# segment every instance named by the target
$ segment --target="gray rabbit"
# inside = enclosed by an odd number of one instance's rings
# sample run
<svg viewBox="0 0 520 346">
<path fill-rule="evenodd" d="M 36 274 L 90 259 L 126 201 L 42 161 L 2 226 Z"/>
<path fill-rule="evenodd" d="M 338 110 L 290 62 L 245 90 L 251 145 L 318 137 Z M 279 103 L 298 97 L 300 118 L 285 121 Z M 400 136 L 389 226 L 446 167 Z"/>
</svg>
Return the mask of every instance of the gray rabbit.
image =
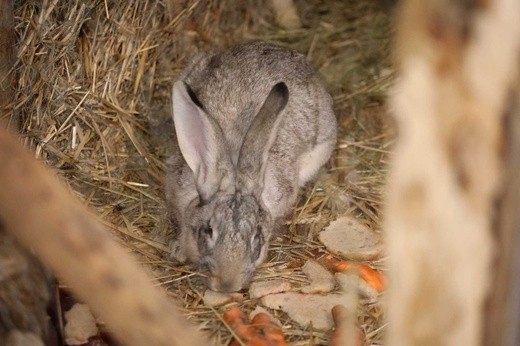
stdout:
<svg viewBox="0 0 520 346">
<path fill-rule="evenodd" d="M 173 85 L 173 117 L 177 139 L 173 154 L 168 161 L 166 191 L 169 209 L 173 223 L 180 232 L 171 245 L 171 256 L 179 261 L 197 263 L 201 271 L 207 273 L 209 287 L 214 290 L 229 292 L 240 290 L 248 283 L 255 269 L 265 260 L 269 239 L 277 222 L 289 212 L 296 202 L 299 188 L 312 179 L 329 158 L 336 143 L 337 122 L 332 107 L 332 99 L 303 55 L 265 42 L 255 42 L 240 45 L 228 50 L 197 55 Z"/>
</svg>

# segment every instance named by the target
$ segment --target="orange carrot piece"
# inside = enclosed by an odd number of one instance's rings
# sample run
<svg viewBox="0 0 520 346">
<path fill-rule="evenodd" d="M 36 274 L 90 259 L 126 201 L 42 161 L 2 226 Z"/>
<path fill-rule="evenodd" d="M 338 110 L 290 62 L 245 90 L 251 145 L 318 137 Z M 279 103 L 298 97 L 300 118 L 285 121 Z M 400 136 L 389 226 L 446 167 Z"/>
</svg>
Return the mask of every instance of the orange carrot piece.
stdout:
<svg viewBox="0 0 520 346">
<path fill-rule="evenodd" d="M 237 330 L 243 329 L 244 327 L 248 327 L 249 323 L 247 317 L 244 312 L 242 312 L 240 308 L 235 306 L 225 312 L 223 316 L 224 321 L 228 324 L 231 329 L 237 333 Z"/>
<path fill-rule="evenodd" d="M 341 272 L 346 270 L 352 267 L 352 264 L 346 261 L 342 260 L 340 261 L 336 261 L 338 262 L 334 263 L 333 267 L 336 272 Z"/>
<path fill-rule="evenodd" d="M 325 257 L 325 261 L 326 259 L 329 268 L 336 272 L 342 272 L 351 269 L 356 270 L 362 279 L 375 289 L 378 293 L 379 292 L 383 291 L 386 286 L 386 280 L 384 274 L 379 271 L 373 269 L 365 264 L 360 264 L 354 263 L 344 260 L 338 260 L 333 257 L 329 255 Z"/>
<path fill-rule="evenodd" d="M 276 346 L 286 346 L 288 345 L 285 339 L 282 329 L 275 323 L 271 319 L 268 314 L 262 313 L 258 313 L 251 321 L 252 325 L 256 327 L 258 331 L 262 333 L 269 342 L 269 345 Z"/>
<path fill-rule="evenodd" d="M 247 338 L 248 340 L 254 332 L 249 324 L 247 317 L 243 311 L 240 308 L 235 306 L 225 312 L 223 316 L 224 320 L 235 333 L 243 342 L 247 342 Z"/>
<path fill-rule="evenodd" d="M 357 269 L 362 279 L 364 280 L 378 292 L 380 292 L 384 290 L 386 284 L 384 275 L 380 272 L 373 269 L 367 265 L 358 265 Z"/>
<path fill-rule="evenodd" d="M 263 313 L 257 314 L 252 321 L 253 324 L 250 324 L 244 312 L 239 307 L 234 307 L 224 313 L 224 320 L 246 346 L 287 346 L 283 333 L 280 327 L 271 321 L 268 315 Z M 234 339 L 228 346 L 236 346 L 240 345 L 240 342 Z"/>
</svg>

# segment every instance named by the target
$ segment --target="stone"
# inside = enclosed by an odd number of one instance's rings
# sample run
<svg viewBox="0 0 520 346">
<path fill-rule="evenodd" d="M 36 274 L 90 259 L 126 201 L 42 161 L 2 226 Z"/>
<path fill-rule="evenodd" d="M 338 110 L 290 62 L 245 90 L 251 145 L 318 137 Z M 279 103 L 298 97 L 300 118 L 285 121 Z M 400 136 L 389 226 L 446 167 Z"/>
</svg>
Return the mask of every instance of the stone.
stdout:
<svg viewBox="0 0 520 346">
<path fill-rule="evenodd" d="M 333 275 L 326 269 L 318 263 L 312 260 L 308 260 L 301 269 L 311 282 L 310 285 L 302 287 L 301 292 L 306 293 L 326 293 L 331 292 L 334 288 L 336 283 Z"/>
<path fill-rule="evenodd" d="M 249 293 L 250 298 L 254 299 L 263 297 L 264 296 L 277 293 L 284 292 L 288 291 L 292 289 L 291 283 L 283 279 L 276 279 L 274 280 L 270 280 L 253 282 L 250 286 Z"/>
<path fill-rule="evenodd" d="M 262 305 L 272 309 L 281 310 L 287 313 L 290 318 L 304 328 L 308 327 L 312 324 L 313 329 L 325 331 L 332 329 L 334 325 L 331 313 L 332 308 L 337 305 L 342 305 L 349 309 L 357 305 L 357 297 L 352 294 L 338 294 L 320 295 L 306 294 L 294 292 L 281 293 L 264 296 L 261 300 Z"/>
<path fill-rule="evenodd" d="M 359 261 L 366 261 L 373 260 L 380 257 L 383 251 L 380 235 L 354 218 L 350 217 L 341 217 L 329 224 L 324 230 L 319 233 L 319 239 L 331 253 L 335 254 L 348 259 Z"/>
<path fill-rule="evenodd" d="M 95 319 L 87 305 L 77 303 L 69 310 L 65 312 L 65 317 L 66 323 L 64 328 L 65 342 L 68 345 L 81 345 L 87 343 L 89 338 L 98 335 L 98 330 Z"/>
</svg>

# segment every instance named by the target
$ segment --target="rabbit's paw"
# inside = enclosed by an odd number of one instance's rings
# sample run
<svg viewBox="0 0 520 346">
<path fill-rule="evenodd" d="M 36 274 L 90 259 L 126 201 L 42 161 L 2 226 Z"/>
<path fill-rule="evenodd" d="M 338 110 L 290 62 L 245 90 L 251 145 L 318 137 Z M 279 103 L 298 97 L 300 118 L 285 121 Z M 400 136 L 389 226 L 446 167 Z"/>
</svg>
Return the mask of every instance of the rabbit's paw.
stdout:
<svg viewBox="0 0 520 346">
<path fill-rule="evenodd" d="M 185 248 L 180 240 L 175 240 L 170 243 L 170 258 L 175 260 L 181 263 L 183 263 L 187 262 L 187 254 L 185 250 Z"/>
</svg>

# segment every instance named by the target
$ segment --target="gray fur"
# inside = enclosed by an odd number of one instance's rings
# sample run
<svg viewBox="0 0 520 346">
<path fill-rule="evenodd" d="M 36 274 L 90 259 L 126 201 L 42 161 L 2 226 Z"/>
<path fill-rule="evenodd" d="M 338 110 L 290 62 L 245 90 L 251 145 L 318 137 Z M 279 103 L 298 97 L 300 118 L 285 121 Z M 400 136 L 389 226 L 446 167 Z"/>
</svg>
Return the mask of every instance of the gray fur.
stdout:
<svg viewBox="0 0 520 346">
<path fill-rule="evenodd" d="M 227 51 L 217 51 L 196 56 L 191 64 L 182 72 L 174 86 L 174 119 L 178 143 L 168 163 L 166 192 L 172 220 L 180 229 L 178 236 L 171 244 L 172 257 L 182 262 L 189 261 L 197 264 L 208 273 L 208 284 L 212 289 L 220 291 L 237 291 L 247 284 L 255 268 L 263 262 L 266 256 L 269 239 L 275 224 L 291 210 L 297 199 L 298 188 L 313 178 L 321 166 L 328 160 L 336 142 L 336 120 L 332 108 L 332 100 L 303 55 L 263 42 L 241 44 Z"/>
</svg>

